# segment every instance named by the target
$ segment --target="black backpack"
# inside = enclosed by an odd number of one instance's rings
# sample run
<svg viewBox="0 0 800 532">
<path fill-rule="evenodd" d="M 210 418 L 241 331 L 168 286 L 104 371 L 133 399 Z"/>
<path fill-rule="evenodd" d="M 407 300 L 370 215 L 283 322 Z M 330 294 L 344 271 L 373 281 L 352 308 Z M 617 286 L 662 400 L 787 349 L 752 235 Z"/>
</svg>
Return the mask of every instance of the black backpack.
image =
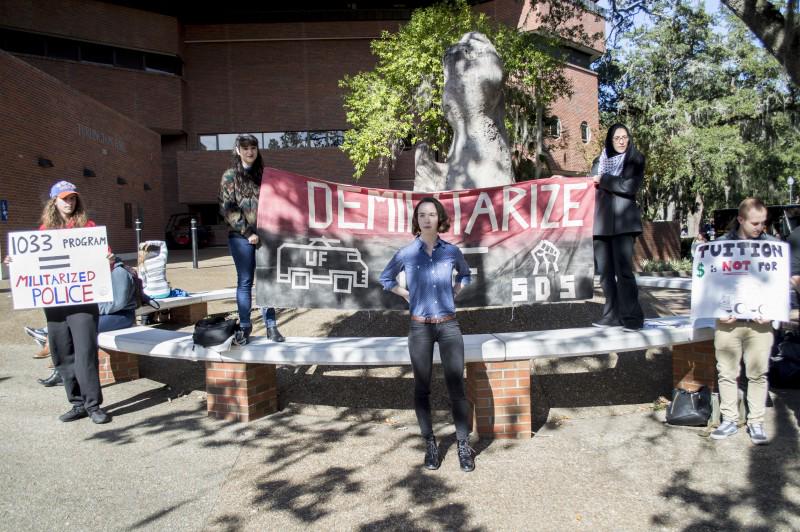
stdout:
<svg viewBox="0 0 800 532">
<path fill-rule="evenodd" d="M 235 319 L 226 319 L 220 315 L 215 317 L 202 319 L 196 322 L 193 334 L 193 340 L 194 344 L 204 347 L 209 347 L 225 343 L 227 339 L 235 334 L 238 329 L 238 321 Z"/>
</svg>

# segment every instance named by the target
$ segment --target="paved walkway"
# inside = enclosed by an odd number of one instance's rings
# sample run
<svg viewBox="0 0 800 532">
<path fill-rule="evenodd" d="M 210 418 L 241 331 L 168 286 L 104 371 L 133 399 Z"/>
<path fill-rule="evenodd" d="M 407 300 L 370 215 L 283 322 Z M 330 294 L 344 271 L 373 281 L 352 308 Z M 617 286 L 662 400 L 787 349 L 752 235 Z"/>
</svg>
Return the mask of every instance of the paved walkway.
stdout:
<svg viewBox="0 0 800 532">
<path fill-rule="evenodd" d="M 0 495 L 0 530 L 412 530 L 445 529 L 480 530 L 673 530 L 800 530 L 800 455 L 798 448 L 799 392 L 775 391 L 767 413 L 772 445 L 754 448 L 743 433 L 723 442 L 712 442 L 700 430 L 666 427 L 654 402 L 669 391 L 669 352 L 653 351 L 536 362 L 534 369 L 535 437 L 527 441 L 478 441 L 477 471 L 466 475 L 458 469 L 442 385 L 436 386 L 437 430 L 448 451 L 440 471 L 426 472 L 419 468 L 423 452 L 411 407 L 410 368 L 280 367 L 281 412 L 245 426 L 207 418 L 201 364 L 142 358 L 143 380 L 105 387 L 105 407 L 115 416 L 111 425 L 97 426 L 85 420 L 64 425 L 55 418 L 67 408 L 62 388 L 43 389 L 33 379 L 47 374 L 43 362 L 30 358 L 36 347 L 21 333 L 21 324 L 41 324 L 40 312 L 12 311 L 8 287 L 0 282 L 0 440 L 2 491 Z M 468 312 L 461 318 L 466 333 L 489 321 L 499 330 L 587 323 L 599 313 L 599 298 L 585 303 L 520 309 Z M 403 324 L 389 313 L 351 313 L 303 310 L 282 312 L 279 317 L 284 334 L 347 334 L 402 330 Z M 199 270 L 192 270 L 187 255 L 173 252 L 168 274 L 174 286 L 190 290 L 231 287 L 236 276 L 224 250 L 203 250 Z M 686 293 L 651 289 L 641 295 L 648 317 L 686 309 Z M 216 303 L 211 312 L 233 311 L 233 301 Z"/>
</svg>

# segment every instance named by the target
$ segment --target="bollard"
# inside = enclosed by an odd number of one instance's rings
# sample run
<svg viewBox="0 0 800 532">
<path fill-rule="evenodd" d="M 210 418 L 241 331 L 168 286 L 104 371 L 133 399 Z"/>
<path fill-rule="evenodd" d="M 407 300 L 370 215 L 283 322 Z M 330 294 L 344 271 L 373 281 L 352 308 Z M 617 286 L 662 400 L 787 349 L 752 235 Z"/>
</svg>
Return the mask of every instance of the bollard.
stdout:
<svg viewBox="0 0 800 532">
<path fill-rule="evenodd" d="M 142 224 L 141 220 L 137 218 L 135 221 L 136 249 L 137 251 L 138 252 L 141 241 Z"/>
<path fill-rule="evenodd" d="M 197 225 L 196 221 L 193 217 L 191 220 L 191 230 L 192 252 L 192 257 L 193 269 L 198 269 L 197 250 L 198 252 L 197 237 Z"/>
</svg>

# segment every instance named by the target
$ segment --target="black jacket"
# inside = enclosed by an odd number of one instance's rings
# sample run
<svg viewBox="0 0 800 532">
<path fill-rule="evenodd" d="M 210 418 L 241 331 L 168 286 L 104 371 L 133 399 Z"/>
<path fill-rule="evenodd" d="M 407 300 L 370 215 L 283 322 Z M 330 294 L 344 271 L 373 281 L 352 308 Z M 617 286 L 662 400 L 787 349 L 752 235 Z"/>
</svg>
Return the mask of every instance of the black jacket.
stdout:
<svg viewBox="0 0 800 532">
<path fill-rule="evenodd" d="M 642 233 L 641 213 L 636 201 L 636 195 L 642 185 L 645 165 L 645 158 L 630 142 L 620 176 L 615 176 L 608 174 L 601 175 L 599 185 L 596 190 L 595 203 L 595 214 L 593 232 L 593 236 L 610 236 L 626 233 Z M 596 175 L 599 161 L 598 157 L 593 163 L 592 174 Z"/>
</svg>

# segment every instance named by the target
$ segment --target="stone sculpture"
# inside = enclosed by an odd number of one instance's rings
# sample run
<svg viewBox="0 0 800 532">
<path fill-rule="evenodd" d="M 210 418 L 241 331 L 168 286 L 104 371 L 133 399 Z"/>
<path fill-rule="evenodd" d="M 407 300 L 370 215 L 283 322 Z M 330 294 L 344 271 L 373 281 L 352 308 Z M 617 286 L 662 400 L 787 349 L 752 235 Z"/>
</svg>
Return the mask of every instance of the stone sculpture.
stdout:
<svg viewBox="0 0 800 532">
<path fill-rule="evenodd" d="M 418 145 L 415 155 L 415 191 L 453 190 L 489 187 L 513 183 L 513 173 L 507 133 L 504 125 L 503 66 L 495 48 L 485 35 L 470 31 L 446 51 L 443 59 L 444 79 L 443 107 L 445 116 L 453 131 L 453 140 L 448 153 L 446 163 L 437 163 L 430 149 L 424 144 Z"/>
</svg>

